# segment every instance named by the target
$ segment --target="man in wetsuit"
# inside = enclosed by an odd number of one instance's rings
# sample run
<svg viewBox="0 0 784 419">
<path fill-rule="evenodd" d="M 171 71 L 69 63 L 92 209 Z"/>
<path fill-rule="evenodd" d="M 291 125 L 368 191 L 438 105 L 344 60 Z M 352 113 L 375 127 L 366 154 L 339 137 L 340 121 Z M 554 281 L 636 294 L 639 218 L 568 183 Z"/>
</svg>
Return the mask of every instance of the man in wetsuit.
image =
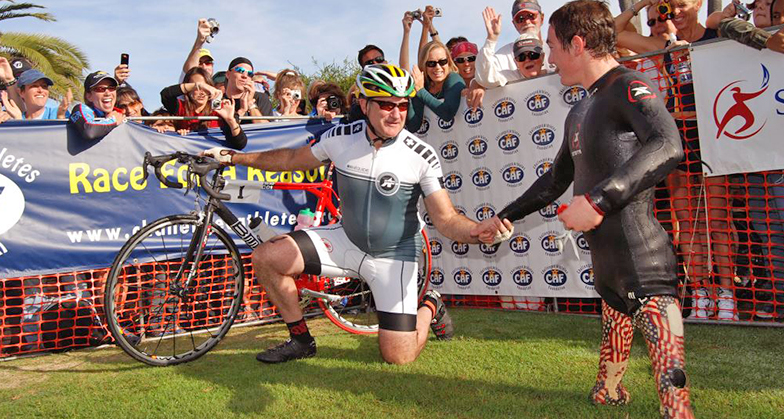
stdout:
<svg viewBox="0 0 784 419">
<path fill-rule="evenodd" d="M 254 250 L 252 257 L 255 273 L 289 328 L 291 339 L 258 355 L 257 360 L 267 363 L 276 363 L 315 355 L 316 345 L 304 321 L 294 280 L 301 273 L 334 277 L 361 277 L 367 282 L 373 294 L 379 321 L 379 346 L 383 360 L 396 364 L 410 363 L 416 359 L 426 343 L 430 327 L 440 339 L 449 339 L 453 332 L 451 321 L 438 293 L 430 290 L 418 306 L 416 283 L 417 255 L 421 248 L 421 223 L 416 204 L 421 196 L 435 226 L 445 236 L 462 243 L 478 243 L 477 237 L 469 235 L 476 223 L 459 214 L 454 208 L 443 186 L 441 165 L 432 147 L 404 129 L 410 98 L 415 94 L 413 80 L 407 72 L 391 64 L 366 65 L 357 77 L 357 86 L 360 93 L 359 103 L 367 119 L 331 128 L 321 135 L 314 144 L 297 149 L 281 149 L 258 153 L 236 153 L 229 150 L 213 149 L 203 152 L 227 164 L 239 164 L 266 170 L 281 171 L 313 169 L 331 161 L 335 165 L 343 216 L 340 224 L 305 229 L 273 238 Z"/>
<path fill-rule="evenodd" d="M 503 231 L 502 220 L 515 221 L 553 202 L 574 182 L 574 198 L 558 216 L 567 229 L 584 232 L 591 251 L 597 291 L 602 298 L 602 337 L 599 371 L 591 396 L 592 402 L 612 405 L 628 403 L 629 394 L 621 383 L 628 361 L 634 326 L 641 330 L 647 342 L 660 398 L 662 416 L 669 418 L 692 418 L 684 366 L 683 325 L 676 296 L 676 260 L 667 235 L 652 213 L 654 186 L 676 167 L 683 155 L 676 126 L 653 84 L 640 73 L 619 65 L 612 55 L 615 45 L 613 19 L 605 3 L 589 0 L 576 0 L 565 5 L 551 16 L 547 42 L 551 50 L 549 61 L 558 67 L 562 83 L 567 86 L 583 85 L 590 94 L 572 109 L 566 119 L 563 143 L 550 170 L 540 178 L 519 198 L 477 228 L 481 239 L 486 238 L 480 229 L 488 228 L 487 237 L 496 229 Z"/>
</svg>

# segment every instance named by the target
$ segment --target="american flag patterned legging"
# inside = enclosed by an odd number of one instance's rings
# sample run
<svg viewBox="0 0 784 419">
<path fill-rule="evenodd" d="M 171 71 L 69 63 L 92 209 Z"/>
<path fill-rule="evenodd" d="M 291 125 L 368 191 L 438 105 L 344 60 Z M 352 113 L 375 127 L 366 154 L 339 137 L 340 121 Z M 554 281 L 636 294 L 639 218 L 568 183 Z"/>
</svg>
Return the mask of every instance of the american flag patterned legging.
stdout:
<svg viewBox="0 0 784 419">
<path fill-rule="evenodd" d="M 628 365 L 634 327 L 641 331 L 645 337 L 660 400 L 660 410 L 662 418 L 693 418 L 685 372 L 683 324 L 678 303 L 675 298 L 668 296 L 654 296 L 647 298 L 642 306 L 631 316 L 622 313 L 602 302 L 602 338 L 599 367 L 596 384 L 591 393 L 591 400 L 595 403 L 611 405 L 619 405 L 629 403 L 629 394 L 621 382 Z"/>
</svg>

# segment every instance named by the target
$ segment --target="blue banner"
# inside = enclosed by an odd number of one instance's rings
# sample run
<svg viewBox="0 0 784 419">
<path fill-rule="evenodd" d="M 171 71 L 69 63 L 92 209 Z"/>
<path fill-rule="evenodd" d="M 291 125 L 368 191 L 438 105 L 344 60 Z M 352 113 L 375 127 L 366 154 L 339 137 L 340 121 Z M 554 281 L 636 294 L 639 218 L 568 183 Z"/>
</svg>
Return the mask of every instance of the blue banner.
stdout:
<svg viewBox="0 0 784 419">
<path fill-rule="evenodd" d="M 121 124 L 100 141 L 86 141 L 62 122 L 51 121 L 29 122 L 6 122 L 0 126 L 0 278 L 4 278 L 108 267 L 124 242 L 138 229 L 162 216 L 187 213 L 194 210 L 194 192 L 184 195 L 184 189 L 166 189 L 151 172 L 147 180 L 143 180 L 142 163 L 145 151 L 157 155 L 181 151 L 195 153 L 225 143 L 219 130 L 185 136 L 162 134 L 137 123 Z M 292 230 L 299 209 L 316 201 L 304 191 L 265 191 L 260 204 L 229 203 L 230 210 L 247 223 L 251 217 L 260 216 L 279 232 Z M 301 147 L 330 126 L 316 119 L 307 122 L 284 124 L 262 124 L 243 126 L 248 137 L 247 151 Z M 267 172 L 233 166 L 225 172 L 227 178 L 257 181 L 320 182 L 326 174 L 326 167 L 304 172 Z M 185 172 L 174 164 L 164 167 L 170 178 L 184 180 Z"/>
</svg>

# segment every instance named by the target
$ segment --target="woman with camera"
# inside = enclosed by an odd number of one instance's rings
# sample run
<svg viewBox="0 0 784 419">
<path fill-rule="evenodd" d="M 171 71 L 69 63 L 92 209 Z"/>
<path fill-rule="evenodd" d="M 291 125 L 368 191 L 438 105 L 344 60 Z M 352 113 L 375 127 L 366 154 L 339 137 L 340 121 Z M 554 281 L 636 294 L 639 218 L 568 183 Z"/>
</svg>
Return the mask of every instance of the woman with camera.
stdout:
<svg viewBox="0 0 784 419">
<path fill-rule="evenodd" d="M 326 82 L 317 85 L 313 88 L 309 99 L 315 116 L 322 117 L 328 122 L 338 115 L 345 115 L 348 111 L 345 101 L 345 95 L 337 84 L 330 82 Z"/>
<path fill-rule="evenodd" d="M 220 128 L 227 142 L 232 148 L 243 149 L 247 143 L 247 138 L 239 123 L 235 111 L 233 100 L 222 99 L 223 93 L 212 85 L 212 80 L 207 71 L 199 67 L 193 67 L 186 73 L 182 83 L 164 88 L 161 92 L 161 101 L 164 106 L 173 116 L 218 116 L 219 120 L 204 121 L 194 120 L 182 120 L 174 121 L 175 127 L 180 134 L 186 134 L 191 131 L 201 131 L 210 128 Z"/>
<path fill-rule="evenodd" d="M 278 73 L 274 89 L 274 97 L 277 103 L 277 107 L 272 112 L 274 116 L 301 116 L 298 112 L 302 98 L 302 93 L 306 87 L 297 72 L 289 69 L 284 69 Z"/>
</svg>

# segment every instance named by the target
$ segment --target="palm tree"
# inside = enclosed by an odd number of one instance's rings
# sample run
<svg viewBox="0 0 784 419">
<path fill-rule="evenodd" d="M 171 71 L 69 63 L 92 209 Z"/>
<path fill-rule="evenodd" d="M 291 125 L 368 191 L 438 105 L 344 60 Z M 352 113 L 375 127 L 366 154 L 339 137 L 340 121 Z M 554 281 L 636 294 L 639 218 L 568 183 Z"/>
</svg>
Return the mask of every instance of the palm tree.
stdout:
<svg viewBox="0 0 784 419">
<path fill-rule="evenodd" d="M 6 58 L 23 57 L 27 59 L 38 69 L 51 78 L 55 84 L 52 88 L 53 96 L 62 97 L 69 86 L 73 89 L 75 97 L 81 97 L 83 89 L 81 80 L 84 70 L 88 69 L 89 65 L 86 55 L 77 47 L 58 37 L 39 34 L 31 34 L 15 32 L 0 32 L 0 54 Z M 3 0 L 0 4 L 0 21 L 17 18 L 30 17 L 49 22 L 56 21 L 55 17 L 48 13 L 35 11 L 35 9 L 45 9 L 45 7 L 31 3 L 18 3 L 14 0 Z"/>
</svg>

